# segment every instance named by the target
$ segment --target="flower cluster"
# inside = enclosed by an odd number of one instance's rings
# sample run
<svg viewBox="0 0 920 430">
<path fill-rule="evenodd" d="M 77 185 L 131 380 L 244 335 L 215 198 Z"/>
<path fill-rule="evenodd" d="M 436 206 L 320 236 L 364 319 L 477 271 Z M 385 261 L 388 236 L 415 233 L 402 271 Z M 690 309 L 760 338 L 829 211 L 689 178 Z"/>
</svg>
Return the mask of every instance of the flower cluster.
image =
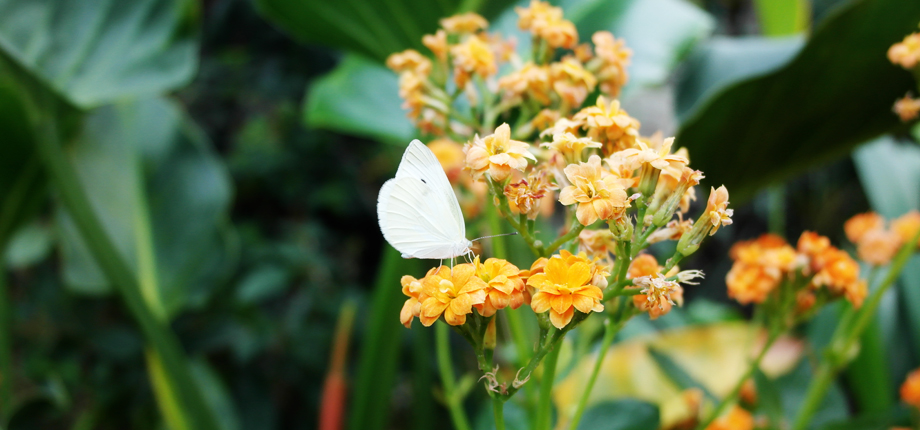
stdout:
<svg viewBox="0 0 920 430">
<path fill-rule="evenodd" d="M 900 388 L 900 395 L 903 402 L 919 410 L 920 410 L 920 369 L 914 369 L 908 376 Z"/>
<path fill-rule="evenodd" d="M 782 303 L 786 297 L 794 298 L 797 312 L 803 313 L 811 309 L 818 299 L 825 300 L 843 296 L 858 309 L 867 294 L 866 283 L 859 278 L 859 264 L 845 252 L 831 245 L 829 238 L 805 231 L 801 236 L 795 249 L 779 236 L 766 234 L 754 240 L 739 242 L 732 247 L 730 254 L 735 263 L 726 278 L 729 296 L 741 303 L 763 303 L 771 299 Z"/>
<path fill-rule="evenodd" d="M 572 320 L 576 309 L 585 314 L 604 310 L 604 306 L 600 303 L 603 298 L 602 288 L 606 286 L 607 273 L 600 267 L 595 264 L 582 253 L 574 255 L 564 250 L 544 261 L 538 260 L 532 268 L 526 283 L 537 291 L 532 295 L 531 306 L 534 312 L 539 314 L 549 312 L 550 320 L 555 327 L 562 329 Z"/>
<path fill-rule="evenodd" d="M 892 64 L 898 65 L 908 70 L 914 70 L 916 76 L 920 76 L 920 32 L 916 32 L 906 36 L 902 41 L 891 46 L 887 53 L 887 57 Z M 920 116 L 920 99 L 912 98 L 909 93 L 902 98 L 897 100 L 893 106 L 893 110 L 899 117 L 904 122 L 912 121 Z"/>
</svg>

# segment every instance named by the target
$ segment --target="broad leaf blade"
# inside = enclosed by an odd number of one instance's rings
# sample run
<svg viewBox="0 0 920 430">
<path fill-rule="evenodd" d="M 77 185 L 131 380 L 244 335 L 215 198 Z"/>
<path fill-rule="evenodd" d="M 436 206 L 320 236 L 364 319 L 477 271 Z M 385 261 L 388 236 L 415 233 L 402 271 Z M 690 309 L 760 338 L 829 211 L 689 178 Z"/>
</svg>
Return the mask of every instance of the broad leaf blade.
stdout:
<svg viewBox="0 0 920 430">
<path fill-rule="evenodd" d="M 890 64 L 885 55 L 888 47 L 915 29 L 920 17 L 920 3 L 897 0 L 863 0 L 853 2 L 828 18 L 794 59 L 789 64 L 770 74 L 731 85 L 712 98 L 684 123 L 677 136 L 678 145 L 689 147 L 696 168 L 704 171 L 710 184 L 727 184 L 735 200 L 747 199 L 760 187 L 798 173 L 817 163 L 827 161 L 843 154 L 855 145 L 897 127 L 900 122 L 890 111 L 893 101 L 913 87 L 914 83 L 909 73 Z"/>
<path fill-rule="evenodd" d="M 93 107 L 130 95 L 152 95 L 175 88 L 188 82 L 196 71 L 198 43 L 192 26 L 188 25 L 194 14 L 193 4 L 184 0 L 136 0 L 132 1 L 104 0 L 70 1 L 66 0 L 0 0 L 0 48 L 74 104 L 84 108 Z"/>
</svg>

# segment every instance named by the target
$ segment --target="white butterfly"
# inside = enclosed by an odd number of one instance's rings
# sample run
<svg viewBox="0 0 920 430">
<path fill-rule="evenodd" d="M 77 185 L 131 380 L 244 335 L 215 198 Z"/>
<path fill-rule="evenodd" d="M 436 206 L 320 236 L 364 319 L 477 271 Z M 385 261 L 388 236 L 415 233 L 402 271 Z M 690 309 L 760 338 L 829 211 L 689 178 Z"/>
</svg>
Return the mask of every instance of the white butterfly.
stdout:
<svg viewBox="0 0 920 430">
<path fill-rule="evenodd" d="M 385 182 L 379 193 L 377 206 L 379 226 L 386 240 L 401 253 L 403 258 L 442 259 L 453 258 L 471 253 L 472 242 L 466 238 L 465 224 L 457 198 L 440 163 L 429 148 L 416 139 L 410 143 L 403 156 L 395 177 Z"/>
</svg>

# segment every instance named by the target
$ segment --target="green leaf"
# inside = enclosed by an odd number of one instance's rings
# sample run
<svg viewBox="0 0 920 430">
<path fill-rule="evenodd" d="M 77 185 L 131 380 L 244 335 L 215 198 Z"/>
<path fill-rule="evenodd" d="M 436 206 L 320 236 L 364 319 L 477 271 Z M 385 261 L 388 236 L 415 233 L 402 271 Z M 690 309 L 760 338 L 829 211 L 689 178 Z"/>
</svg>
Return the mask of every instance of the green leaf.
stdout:
<svg viewBox="0 0 920 430">
<path fill-rule="evenodd" d="M 289 273 L 284 268 L 274 265 L 266 265 L 265 267 L 261 267 L 254 270 L 241 280 L 236 295 L 237 301 L 243 304 L 253 304 L 279 294 L 283 292 L 288 283 L 289 277 Z"/>
<path fill-rule="evenodd" d="M 303 43 L 316 43 L 357 52 L 382 62 L 389 54 L 409 48 L 422 49 L 421 39 L 424 34 L 433 33 L 438 27 L 438 19 L 463 11 L 475 9 L 474 5 L 483 5 L 479 9 L 488 16 L 504 9 L 512 1 L 504 0 L 488 2 L 452 0 L 404 0 L 360 1 L 350 0 L 333 2 L 290 0 L 257 0 L 256 5 L 262 15 Z"/>
<path fill-rule="evenodd" d="M 333 71 L 312 83 L 308 90 L 304 111 L 305 119 L 308 125 L 379 140 L 383 142 L 405 146 L 415 134 L 415 130 L 401 106 L 402 102 L 398 93 L 398 80 L 395 73 L 381 65 L 358 55 L 347 55 Z"/>
<path fill-rule="evenodd" d="M 72 1 L 64 0 L 0 0 L 0 49 L 72 103 L 83 108 L 98 106 L 128 96 L 157 94 L 185 84 L 193 77 L 197 63 L 198 42 L 192 21 L 196 12 L 194 3 L 183 0 L 137 0 L 133 1 L 103 0 Z"/>
<path fill-rule="evenodd" d="M 626 91 L 639 87 L 664 84 L 677 65 L 697 43 L 709 36 L 715 25 L 711 16 L 690 2 L 682 0 L 639 0 L 617 1 L 595 0 L 571 0 L 561 2 L 567 16 L 578 28 L 580 41 L 589 41 L 593 33 L 602 30 L 609 30 L 618 38 L 624 38 L 627 45 L 633 52 L 629 69 L 630 79 Z"/>
<path fill-rule="evenodd" d="M 732 84 L 708 99 L 683 125 L 677 135 L 678 145 L 688 147 L 695 167 L 705 172 L 709 183 L 727 185 L 735 202 L 750 198 L 758 188 L 801 172 L 817 163 L 827 161 L 846 153 L 853 146 L 899 126 L 898 118 L 891 113 L 891 104 L 915 85 L 909 73 L 889 63 L 885 55 L 888 47 L 915 29 L 920 17 L 920 3 L 897 0 L 860 0 L 838 9 L 819 26 L 808 42 L 790 63 L 771 73 Z"/>
<path fill-rule="evenodd" d="M 707 387 L 696 380 L 677 363 L 666 354 L 650 346 L 648 350 L 650 356 L 661 372 L 673 383 L 681 390 L 685 390 L 693 388 L 698 389 L 710 400 L 717 401 L 716 397 L 709 391 Z"/>
<path fill-rule="evenodd" d="M 755 0 L 754 4 L 757 10 L 757 14 L 762 33 L 768 36 L 782 36 L 794 34 L 807 30 L 810 22 L 810 2 L 806 0 Z"/>
<path fill-rule="evenodd" d="M 155 98 L 100 108 L 92 112 L 86 119 L 84 130 L 70 149 L 70 158 L 98 216 L 124 258 L 138 272 L 141 262 L 151 259 L 161 291 L 145 291 L 145 296 L 154 303 L 159 303 L 166 315 L 172 315 L 182 307 L 194 280 L 204 269 L 202 263 L 207 256 L 217 251 L 215 244 L 219 223 L 225 218 L 232 191 L 228 174 L 200 130 L 194 127 L 177 106 L 162 99 Z M 69 287 L 80 292 L 98 294 L 110 292 L 111 284 L 98 267 L 68 215 L 59 211 L 65 279 Z M 146 249 L 155 249 L 154 255 L 145 256 Z"/>
<path fill-rule="evenodd" d="M 636 400 L 620 400 L 600 403 L 586 410 L 578 427 L 579 430 L 654 430 L 659 428 L 659 409 L 653 404 Z"/>
<path fill-rule="evenodd" d="M 53 241 L 52 234 L 47 227 L 36 223 L 31 223 L 18 230 L 12 237 L 9 243 L 6 251 L 5 260 L 6 265 L 13 269 L 21 269 L 36 264 L 48 256 L 51 250 Z"/>
<path fill-rule="evenodd" d="M 863 415 L 844 421 L 836 421 L 820 427 L 821 430 L 888 430 L 900 426 L 907 428 L 910 422 L 910 413 L 903 405 L 899 405 L 882 413 Z"/>
</svg>

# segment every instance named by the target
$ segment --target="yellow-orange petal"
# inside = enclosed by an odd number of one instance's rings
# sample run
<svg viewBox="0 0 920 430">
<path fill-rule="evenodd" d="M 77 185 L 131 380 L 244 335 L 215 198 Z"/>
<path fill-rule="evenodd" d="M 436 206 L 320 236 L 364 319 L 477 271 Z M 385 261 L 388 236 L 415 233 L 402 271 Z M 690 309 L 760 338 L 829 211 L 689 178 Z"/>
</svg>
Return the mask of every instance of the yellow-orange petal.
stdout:
<svg viewBox="0 0 920 430">
<path fill-rule="evenodd" d="M 570 322 L 574 315 L 574 308 L 570 307 L 567 311 L 563 313 L 559 313 L 554 310 L 550 310 L 550 319 L 552 324 L 558 329 L 562 329 Z"/>
<path fill-rule="evenodd" d="M 551 308 L 551 302 L 550 300 L 551 296 L 541 291 L 536 292 L 531 299 L 531 307 L 535 313 L 541 313 L 545 312 Z"/>
</svg>

